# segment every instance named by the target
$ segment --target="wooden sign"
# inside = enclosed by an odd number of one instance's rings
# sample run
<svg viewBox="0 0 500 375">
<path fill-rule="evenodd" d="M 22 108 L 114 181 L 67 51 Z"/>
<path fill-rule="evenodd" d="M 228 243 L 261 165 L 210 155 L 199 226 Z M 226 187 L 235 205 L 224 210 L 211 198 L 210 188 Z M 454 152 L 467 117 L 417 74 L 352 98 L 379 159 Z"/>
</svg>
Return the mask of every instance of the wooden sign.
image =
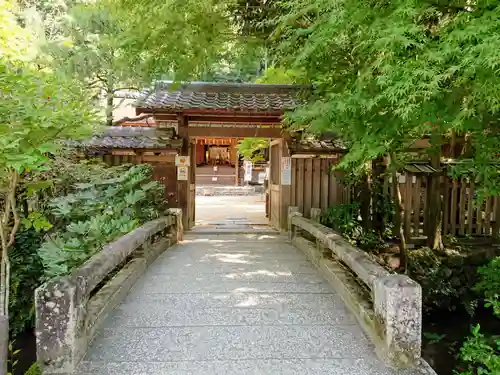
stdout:
<svg viewBox="0 0 500 375">
<path fill-rule="evenodd" d="M 252 179 L 253 165 L 251 161 L 244 161 L 244 170 L 245 172 L 244 177 L 244 181 L 252 181 Z"/>
<path fill-rule="evenodd" d="M 190 163 L 189 156 L 186 156 L 176 155 L 175 161 L 175 165 L 178 167 L 185 167 L 190 166 Z"/>
<path fill-rule="evenodd" d="M 291 158 L 289 157 L 282 157 L 282 163 L 281 168 L 282 172 L 281 185 L 291 185 Z"/>
<path fill-rule="evenodd" d="M 188 169 L 190 169 L 186 166 L 179 166 L 177 169 L 177 180 L 182 181 L 187 181 L 188 179 Z"/>
</svg>

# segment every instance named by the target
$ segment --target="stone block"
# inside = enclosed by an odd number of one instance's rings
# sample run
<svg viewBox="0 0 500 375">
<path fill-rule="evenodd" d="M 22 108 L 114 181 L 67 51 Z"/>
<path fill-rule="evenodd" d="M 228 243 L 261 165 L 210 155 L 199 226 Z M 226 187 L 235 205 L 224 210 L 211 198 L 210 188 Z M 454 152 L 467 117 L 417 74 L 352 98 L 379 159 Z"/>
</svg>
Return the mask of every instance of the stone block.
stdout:
<svg viewBox="0 0 500 375">
<path fill-rule="evenodd" d="M 182 209 L 177 208 L 173 208 L 168 210 L 169 214 L 175 217 L 175 223 L 172 229 L 175 243 L 183 240 L 183 231 L 184 233 L 182 214 Z"/>
<path fill-rule="evenodd" d="M 320 221 L 321 213 L 321 209 L 319 208 L 311 208 L 310 213 L 311 220 L 316 221 L 314 222 L 318 222 Z"/>
<path fill-rule="evenodd" d="M 84 280 L 81 278 L 73 279 L 69 277 L 65 277 L 50 282 L 35 290 L 36 326 L 37 358 L 45 372 L 53 374 L 71 372 L 78 363 L 86 351 L 88 342 L 85 332 L 85 313 L 86 307 L 81 293 L 82 285 L 78 285 Z"/>
<path fill-rule="evenodd" d="M 303 215 L 299 212 L 299 208 L 295 206 L 289 206 L 288 209 L 288 229 L 289 239 L 292 240 L 296 235 L 296 227 L 294 226 L 292 222 L 292 218 L 296 216 L 301 216 Z"/>
<path fill-rule="evenodd" d="M 390 275 L 376 280 L 373 288 L 375 317 L 377 332 L 382 341 L 381 345 L 376 345 L 379 356 L 385 360 L 393 367 L 406 368 L 412 367 L 417 363 L 421 356 L 422 310 L 422 291 L 420 285 L 405 275 Z"/>
<path fill-rule="evenodd" d="M 171 236 L 173 240 L 182 239 L 182 214 L 180 209 L 170 210 L 170 216 L 151 221 L 110 243 L 79 267 L 73 270 L 70 275 L 54 279 L 36 289 L 35 293 L 37 358 L 44 372 L 54 374 L 72 372 L 84 355 L 96 329 L 106 316 L 124 297 L 126 293 L 153 260 L 170 245 L 171 240 L 163 237 L 171 230 L 175 231 Z M 91 298 L 92 293 L 96 291 L 106 276 L 130 256 L 135 257 L 110 281 L 109 281 Z"/>
<path fill-rule="evenodd" d="M 351 270 L 372 290 L 374 283 L 378 278 L 388 276 L 389 272 L 370 258 L 367 253 L 355 247 L 345 240 L 342 236 L 331 229 L 312 220 L 301 217 L 303 215 L 291 215 L 292 228 L 295 232 L 291 234 L 296 236 L 297 230 L 303 230 L 313 236 L 319 241 L 323 243 L 325 248 L 329 249 L 343 262 L 348 265 Z"/>
</svg>

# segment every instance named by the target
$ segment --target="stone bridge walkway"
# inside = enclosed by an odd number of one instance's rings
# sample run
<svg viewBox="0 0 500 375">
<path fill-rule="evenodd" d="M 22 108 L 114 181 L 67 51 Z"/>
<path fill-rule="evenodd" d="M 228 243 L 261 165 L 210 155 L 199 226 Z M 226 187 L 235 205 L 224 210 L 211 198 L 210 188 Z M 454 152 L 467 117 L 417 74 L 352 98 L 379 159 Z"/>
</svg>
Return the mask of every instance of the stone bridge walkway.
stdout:
<svg viewBox="0 0 500 375">
<path fill-rule="evenodd" d="M 216 235 L 202 232 L 185 236 L 185 241 L 162 254 L 135 286 L 124 301 L 107 319 L 79 367 L 77 375 L 249 375 L 282 374 L 305 375 L 414 375 L 412 371 L 392 371 L 382 365 L 375 355 L 373 347 L 339 297 L 300 251 L 289 244 L 284 238 L 272 233 L 262 234 Z"/>
</svg>

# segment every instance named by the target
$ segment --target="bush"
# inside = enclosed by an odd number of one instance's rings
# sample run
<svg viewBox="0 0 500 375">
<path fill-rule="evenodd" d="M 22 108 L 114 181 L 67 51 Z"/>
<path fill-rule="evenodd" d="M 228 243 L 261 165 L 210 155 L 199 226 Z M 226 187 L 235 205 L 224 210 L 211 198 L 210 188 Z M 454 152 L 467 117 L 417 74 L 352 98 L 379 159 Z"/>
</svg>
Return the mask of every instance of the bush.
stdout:
<svg viewBox="0 0 500 375">
<path fill-rule="evenodd" d="M 357 201 L 353 203 L 336 205 L 330 207 L 320 216 L 320 223 L 337 231 L 347 240 L 354 245 L 361 248 L 361 249 L 372 250 L 376 249 L 383 245 L 379 237 L 374 231 L 365 229 L 362 224 L 360 216 L 360 205 Z"/>
<path fill-rule="evenodd" d="M 33 326 L 35 313 L 34 304 L 34 290 L 40 285 L 43 274 L 43 267 L 41 259 L 38 254 L 38 250 L 43 240 L 43 234 L 33 229 L 20 230 L 16 235 L 14 245 L 10 252 L 11 270 L 10 298 L 9 305 L 9 310 L 10 332 L 12 337 L 16 337 L 20 333 Z"/>
<path fill-rule="evenodd" d="M 496 335 L 488 335 L 481 333 L 481 328 L 478 323 L 472 330 L 472 334 L 463 345 L 460 351 L 460 358 L 466 363 L 467 369 L 460 373 L 464 375 L 471 375 L 476 374 L 487 375 L 500 374 L 500 336 Z M 497 257 L 487 265 L 479 269 L 479 282 L 475 285 L 475 290 L 483 294 L 486 301 L 486 307 L 492 308 L 495 316 L 500 320 L 500 257 Z"/>
<path fill-rule="evenodd" d="M 428 313 L 434 310 L 444 310 L 454 311 L 464 308 L 472 315 L 479 296 L 473 288 L 477 281 L 477 263 L 478 259 L 469 257 L 468 253 L 458 253 L 440 254 L 428 248 L 419 248 L 421 249 L 409 251 L 408 275 L 422 286 L 423 300 L 424 310 Z M 488 259 L 485 256 L 482 260 L 483 264 L 487 263 Z"/>
<path fill-rule="evenodd" d="M 496 257 L 487 265 L 482 267 L 478 269 L 479 278 L 479 282 L 475 286 L 475 290 L 483 294 L 486 299 L 495 300 L 500 293 L 500 257 Z"/>
<path fill-rule="evenodd" d="M 151 168 L 147 165 L 138 165 L 126 170 L 117 177 L 77 184 L 75 192 L 62 197 L 55 198 L 50 203 L 51 212 L 55 219 L 54 229 L 49 238 L 40 248 L 40 255 L 42 259 L 45 271 L 45 277 L 50 278 L 66 274 L 83 263 L 108 243 L 139 226 L 145 222 L 160 216 L 165 211 L 164 188 L 160 183 L 151 180 Z"/>
</svg>

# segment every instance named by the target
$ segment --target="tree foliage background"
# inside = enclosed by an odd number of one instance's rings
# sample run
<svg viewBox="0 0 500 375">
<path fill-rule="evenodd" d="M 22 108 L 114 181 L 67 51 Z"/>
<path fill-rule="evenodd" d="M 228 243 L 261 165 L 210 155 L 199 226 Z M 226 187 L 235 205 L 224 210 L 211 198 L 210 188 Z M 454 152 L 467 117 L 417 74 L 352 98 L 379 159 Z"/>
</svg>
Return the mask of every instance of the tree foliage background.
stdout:
<svg viewBox="0 0 500 375">
<path fill-rule="evenodd" d="M 356 166 L 392 151 L 401 151 L 410 141 L 434 134 L 449 136 L 451 132 L 468 137 L 474 149 L 473 159 L 464 158 L 464 165 L 487 194 L 500 194 L 498 168 L 491 163 L 498 163 L 498 115 L 500 95 L 500 83 L 498 74 L 500 46 L 499 25 L 500 8 L 498 2 L 486 0 L 469 3 L 457 0 L 448 2 L 416 0 L 379 1 L 339 0 L 293 0 L 285 3 L 274 35 L 280 42 L 277 51 L 284 66 L 302 71 L 306 80 L 316 86 L 315 95 L 307 106 L 293 113 L 289 119 L 292 124 L 308 124 L 310 131 L 334 130 L 351 145 L 349 154 L 344 158 L 344 165 Z"/>
</svg>

